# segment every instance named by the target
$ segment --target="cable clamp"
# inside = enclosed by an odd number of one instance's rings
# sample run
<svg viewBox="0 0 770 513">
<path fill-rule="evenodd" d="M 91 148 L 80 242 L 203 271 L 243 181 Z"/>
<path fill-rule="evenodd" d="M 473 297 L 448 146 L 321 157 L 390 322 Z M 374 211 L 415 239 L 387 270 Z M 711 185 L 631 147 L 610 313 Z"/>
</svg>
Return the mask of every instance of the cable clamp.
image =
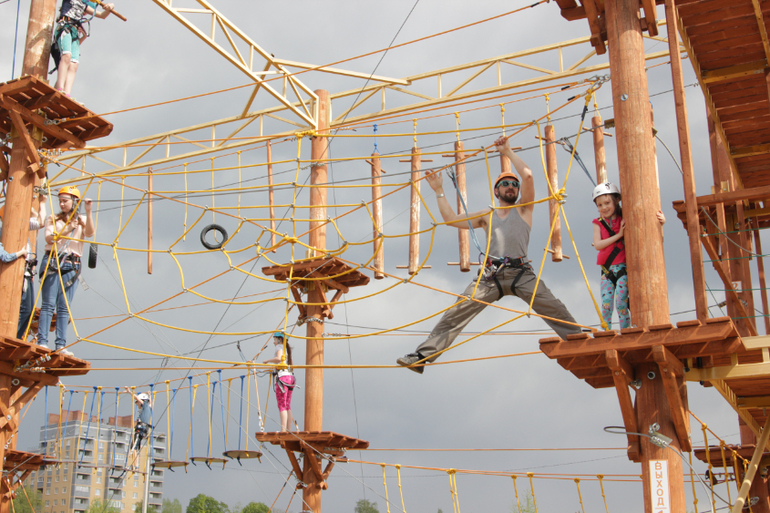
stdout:
<svg viewBox="0 0 770 513">
<path fill-rule="evenodd" d="M 300 131 L 294 133 L 296 134 L 294 134 L 298 139 L 302 138 L 306 136 L 313 137 L 317 135 L 317 131 L 310 129 L 312 130 Z"/>
</svg>

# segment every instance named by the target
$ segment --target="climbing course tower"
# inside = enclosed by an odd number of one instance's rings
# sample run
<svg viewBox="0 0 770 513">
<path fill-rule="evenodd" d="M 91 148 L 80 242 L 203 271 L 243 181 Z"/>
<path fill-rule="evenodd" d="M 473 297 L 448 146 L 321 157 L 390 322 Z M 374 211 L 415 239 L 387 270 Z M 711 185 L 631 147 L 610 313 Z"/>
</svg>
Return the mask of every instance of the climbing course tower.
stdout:
<svg viewBox="0 0 770 513">
<path fill-rule="evenodd" d="M 73 100 L 56 91 L 45 82 L 49 56 L 49 50 L 45 42 L 50 40 L 56 2 L 42 0 L 32 2 L 31 6 L 24 65 L 25 76 L 0 85 L 0 135 L 5 153 L 10 153 L 10 162 L 0 153 L 0 179 L 7 181 L 6 206 L 1 240 L 5 248 L 16 251 L 26 246 L 29 235 L 29 217 L 33 202 L 34 189 L 45 177 L 45 152 L 63 148 L 84 148 L 87 141 L 106 136 L 112 131 L 112 125 Z M 0 512 L 8 513 L 14 492 L 28 473 L 46 463 L 42 455 L 16 451 L 16 436 L 20 429 L 19 413 L 44 386 L 57 386 L 60 377 L 87 374 L 91 364 L 83 360 L 58 354 L 29 342 L 15 339 L 17 327 L 25 263 L 23 258 L 8 264 L 0 263 L 0 355 L 0 458 L 3 462 L 4 477 L 0 485 Z"/>
<path fill-rule="evenodd" d="M 770 52 L 766 25 L 759 1 L 723 3 L 704 0 L 581 0 L 557 0 L 563 17 L 569 20 L 587 18 L 597 54 L 609 50 L 617 144 L 625 150 L 617 154 L 625 217 L 630 228 L 626 231 L 632 328 L 571 336 L 569 340 L 541 339 L 541 351 L 595 388 L 616 387 L 627 436 L 629 458 L 643 464 L 645 511 L 685 511 L 680 451 L 689 451 L 692 445 L 685 380 L 713 385 L 737 411 L 744 425 L 744 448 L 712 462 L 720 448 L 697 451 L 696 455 L 713 466 L 732 467 L 743 484 L 732 511 L 741 511 L 767 444 L 770 422 L 761 406 L 768 405 L 768 368 L 755 364 L 768 361 L 768 337 L 757 337 L 748 257 L 751 244 L 747 232 L 765 224 L 765 209 L 743 210 L 770 196 L 767 190 L 743 180 L 764 180 L 767 173 L 756 173 L 767 155 L 770 136 L 759 117 L 767 116 L 767 80 L 756 77 L 759 69 L 766 71 Z M 658 34 L 657 3 L 665 7 L 685 199 L 674 204 L 689 236 L 697 319 L 670 325 L 660 229 L 655 224 L 654 213 L 661 205 L 654 161 L 654 136 L 643 60 L 642 31 Z M 687 50 L 707 102 L 716 188 L 711 196 L 696 197 L 695 184 L 680 53 Z M 708 319 L 701 243 L 725 286 L 729 317 Z M 766 484 L 761 480 L 753 485 L 753 511 L 770 511 Z M 758 231 L 755 231 L 762 291 L 765 287 Z M 739 469 L 738 460 L 752 452 L 751 464 Z M 733 51 L 737 40 L 750 41 L 738 52 Z"/>
<path fill-rule="evenodd" d="M 313 162 L 311 170 L 310 218 L 308 259 L 295 258 L 290 264 L 262 268 L 263 273 L 288 284 L 299 308 L 299 320 L 307 324 L 306 363 L 309 367 L 305 370 L 305 430 L 298 433 L 256 433 L 256 440 L 279 445 L 285 449 L 297 478 L 304 484 L 303 503 L 312 511 L 321 511 L 321 490 L 328 488 L 326 480 L 334 465 L 334 459 L 343 455 L 346 449 L 367 449 L 368 442 L 322 430 L 323 410 L 324 318 L 333 318 L 332 310 L 335 302 L 352 287 L 369 284 L 369 277 L 338 259 L 324 254 L 326 247 L 326 197 L 329 122 L 331 108 L 328 91 L 317 90 L 318 101 L 316 105 L 318 129 L 312 141 L 311 158 Z M 294 452 L 304 453 L 304 467 L 300 468 Z M 325 295 L 330 288 L 336 292 L 330 301 Z M 326 468 L 321 469 L 323 459 L 329 460 Z M 306 292 L 306 300 L 301 299 L 302 290 Z"/>
</svg>

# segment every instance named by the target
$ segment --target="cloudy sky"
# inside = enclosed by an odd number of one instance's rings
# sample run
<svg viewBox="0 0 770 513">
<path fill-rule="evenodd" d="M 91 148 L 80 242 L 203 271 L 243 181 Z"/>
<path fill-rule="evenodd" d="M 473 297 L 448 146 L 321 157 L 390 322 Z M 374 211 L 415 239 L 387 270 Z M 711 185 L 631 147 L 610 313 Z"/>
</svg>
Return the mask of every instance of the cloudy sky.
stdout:
<svg viewBox="0 0 770 513">
<path fill-rule="evenodd" d="M 640 468 L 625 457 L 625 437 L 604 433 L 604 426 L 623 424 L 614 389 L 595 390 L 538 353 L 538 339 L 549 335 L 542 320 L 525 317 L 449 351 L 440 362 L 508 355 L 519 355 L 430 367 L 422 376 L 393 366 L 397 357 L 415 349 L 435 322 L 431 317 L 451 303 L 472 276 L 447 263 L 457 261 L 457 231 L 449 227 L 432 228 L 429 214 L 422 209 L 420 256 L 428 267 L 405 284 L 409 227 L 408 164 L 399 161 L 413 144 L 413 118 L 417 118 L 418 145 L 440 166 L 456 138 L 454 112 L 459 112 L 466 149 L 486 147 L 500 134 L 502 101 L 507 125 L 528 123 L 546 114 L 545 92 L 555 110 L 585 86 L 560 92 L 561 81 L 537 91 L 523 88 L 492 99 L 379 121 L 377 149 L 383 156 L 385 202 L 386 272 L 394 276 L 351 291 L 326 325 L 325 361 L 324 390 L 324 429 L 366 439 L 374 450 L 349 453 L 350 459 L 401 465 L 404 502 L 409 511 L 452 510 L 449 480 L 444 468 L 537 474 L 533 487 L 540 510 L 579 510 L 576 476 L 586 508 L 602 507 L 601 489 L 591 475 L 623 476 L 605 484 L 610 511 L 642 511 Z M 200 385 L 195 403 L 193 452 L 198 456 L 225 450 L 218 389 L 209 411 L 205 371 L 223 368 L 222 377 L 233 380 L 226 421 L 228 449 L 237 447 L 240 401 L 241 367 L 173 358 L 181 355 L 236 363 L 259 353 L 269 338 L 264 333 L 283 326 L 303 337 L 295 309 L 286 314 L 286 286 L 263 279 L 261 268 L 293 258 L 290 245 L 256 259 L 255 244 L 270 245 L 264 230 L 267 199 L 264 143 L 252 143 L 231 151 L 156 165 L 154 189 L 163 193 L 154 203 L 154 269 L 147 275 L 147 179 L 143 169 L 89 186 L 88 196 L 99 199 L 97 240 L 120 248 L 101 247 L 97 269 L 86 269 L 73 306 L 78 336 L 94 340 L 72 346 L 76 355 L 92 362 L 93 372 L 65 383 L 78 391 L 72 404 L 83 404 L 81 390 L 156 383 L 159 391 L 190 375 Z M 105 146 L 240 114 L 252 90 L 248 87 L 178 102 L 174 100 L 249 84 L 249 79 L 153 2 L 140 0 L 115 5 L 129 20 L 93 20 L 72 95 L 93 111 L 107 115 L 115 127 L 111 135 L 93 143 Z M 219 0 L 214 6 L 265 50 L 287 60 L 324 65 L 528 6 L 521 0 L 478 2 L 394 0 L 386 4 L 358 1 L 239 2 Z M 336 66 L 358 72 L 400 78 L 588 35 L 588 23 L 563 21 L 555 4 L 544 4 L 476 26 Z M 342 258 L 363 264 L 371 257 L 371 222 L 367 211 L 355 207 L 371 199 L 369 165 L 360 159 L 374 150 L 370 124 L 339 132 L 330 145 L 328 216 L 342 216 L 327 232 L 327 248 L 346 248 Z M 167 474 L 163 496 L 186 502 L 200 492 L 229 503 L 274 502 L 291 468 L 285 454 L 269 446 L 264 459 L 211 471 L 202 466 Z M 657 144 L 662 204 L 669 221 L 664 230 L 671 322 L 695 318 L 686 235 L 670 204 L 683 197 L 681 176 L 673 158 Z M 309 183 L 309 168 L 294 159 L 310 159 L 310 140 L 275 140 L 273 154 L 279 231 L 299 235 L 307 229 L 308 189 L 291 185 Z M 351 511 L 358 499 L 367 498 L 386 510 L 381 466 L 349 463 L 335 467 L 322 501 L 326 511 Z M 591 181 L 575 163 L 568 177 L 565 211 L 592 290 L 597 295 L 599 275 L 590 241 L 595 207 L 590 201 Z M 565 229 L 565 261 L 545 264 L 543 279 L 582 324 L 596 326 L 599 321 Z M 30 1 L 0 3 L 0 81 L 19 76 Z M 456 480 L 463 510 L 506 510 L 515 500 L 511 478 L 460 474 Z M 729 443 L 739 441 L 737 418 L 714 390 L 689 384 L 691 410 Z M 669 66 L 661 65 L 648 70 L 649 88 L 660 138 L 678 156 Z M 711 167 L 702 96 L 697 87 L 686 87 L 699 195 L 710 193 Z M 528 127 L 511 140 L 534 171 L 538 199 L 546 195 L 536 127 Z M 490 205 L 487 164 L 481 156 L 467 163 L 470 210 Z M 508 297 L 469 324 L 467 335 L 507 322 L 525 304 Z M 365 81 L 314 72 L 299 77 L 309 88 L 339 92 L 364 87 Z M 185 458 L 191 406 L 185 391 L 175 403 L 175 459 Z M 233 234 L 227 252 L 202 253 L 200 230 L 215 221 Z M 536 206 L 529 256 L 539 266 L 549 230 L 547 206 Z M 576 137 L 583 100 L 560 109 L 553 119 L 557 137 Z M 259 378 L 259 402 L 268 432 L 277 429 L 277 413 L 266 375 Z M 46 413 L 39 399 L 24 421 L 31 431 L 20 436 L 20 448 L 35 445 L 34 429 Z M 402 508 L 394 468 L 387 467 L 390 510 Z M 558 70 L 558 55 L 552 54 L 520 59 L 531 66 Z M 512 65 L 501 70 L 503 82 L 524 80 L 538 73 Z M 593 149 L 589 133 L 579 139 L 578 150 L 593 176 Z M 596 93 L 603 118 L 612 118 L 610 83 Z M 707 269 L 711 306 L 725 298 L 716 274 Z M 163 393 L 155 404 L 156 423 L 165 431 L 170 412 Z M 615 138 L 607 137 L 609 179 L 617 181 Z M 258 405 L 252 388 L 247 407 L 253 444 Z M 564 50 L 565 63 L 574 62 L 591 51 L 584 45 Z M 293 411 L 301 427 L 304 406 L 302 388 L 295 395 Z M 95 174 L 110 169 L 109 164 L 89 158 L 85 171 Z M 251 110 L 275 106 L 275 99 L 260 92 Z M 560 181 L 567 176 L 569 153 L 558 149 Z M 434 195 L 423 185 L 426 209 L 438 217 Z M 471 88 L 493 86 L 496 74 L 481 75 Z M 185 136 L 205 143 L 213 136 L 209 128 Z M 378 96 L 362 105 L 362 113 L 380 110 Z M 289 126 L 269 119 L 265 131 L 282 132 Z M 142 320 L 128 315 L 164 301 Z M 294 339 L 297 362 L 304 361 L 304 340 Z M 115 414 L 114 397 L 104 401 L 103 417 Z M 647 52 L 665 51 L 665 42 L 647 41 Z M 107 161 L 120 163 L 123 157 L 116 151 L 102 154 Z M 700 425 L 693 421 L 692 438 L 702 445 Z M 285 510 L 291 493 L 285 491 L 276 504 Z M 209 418 L 213 418 L 211 448 L 205 435 Z M 465 78 L 447 77 L 445 92 Z M 127 153 L 129 161 L 146 149 L 134 146 Z M 492 177 L 500 171 L 496 156 L 489 163 Z M 415 91 L 435 95 L 435 82 Z M 520 495 L 531 489 L 525 479 L 518 479 Z M 175 298 L 169 298 L 213 277 L 217 278 Z M 408 100 L 389 96 L 389 109 Z M 444 184 L 450 201 L 455 192 L 447 179 Z M 335 104 L 335 117 L 351 103 Z M 687 64 L 686 85 L 696 82 Z M 295 245 L 295 258 L 304 257 L 304 247 Z M 257 135 L 256 123 L 241 135 Z M 297 497 L 288 509 L 302 510 Z M 207 31 L 208 19 L 195 21 Z M 59 179 L 78 176 L 66 170 Z M 118 413 L 129 414 L 124 400 Z M 122 348 L 171 356 L 165 358 Z M 587 64 L 607 62 L 595 56 Z"/>
</svg>

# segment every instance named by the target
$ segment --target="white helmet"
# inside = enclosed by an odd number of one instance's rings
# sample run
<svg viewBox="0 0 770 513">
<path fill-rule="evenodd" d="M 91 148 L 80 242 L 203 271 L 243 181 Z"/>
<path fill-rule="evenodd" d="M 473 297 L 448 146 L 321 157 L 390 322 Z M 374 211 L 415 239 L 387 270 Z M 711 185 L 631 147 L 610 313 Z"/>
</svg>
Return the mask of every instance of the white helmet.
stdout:
<svg viewBox="0 0 770 513">
<path fill-rule="evenodd" d="M 150 398 L 149 394 L 145 393 L 141 393 L 137 395 L 137 397 L 138 399 L 144 401 L 149 401 L 150 399 Z"/>
<path fill-rule="evenodd" d="M 595 201 L 597 197 L 608 194 L 616 194 L 620 195 L 620 190 L 615 184 L 608 182 L 597 185 L 593 191 L 592 197 L 592 201 Z"/>
</svg>

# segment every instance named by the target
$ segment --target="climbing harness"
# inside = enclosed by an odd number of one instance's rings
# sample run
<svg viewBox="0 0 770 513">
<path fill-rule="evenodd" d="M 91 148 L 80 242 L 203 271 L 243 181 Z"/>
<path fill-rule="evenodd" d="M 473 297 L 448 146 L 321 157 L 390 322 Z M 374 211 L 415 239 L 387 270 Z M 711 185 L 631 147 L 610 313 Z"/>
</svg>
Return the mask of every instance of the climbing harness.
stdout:
<svg viewBox="0 0 770 513">
<path fill-rule="evenodd" d="M 613 287 L 617 287 L 617 283 L 619 279 L 627 275 L 627 272 L 625 268 L 621 269 L 618 273 L 611 271 L 610 268 L 614 260 L 623 248 L 623 243 L 619 240 L 614 243 L 613 249 L 605 261 L 601 266 L 602 275 L 607 277 L 613 283 Z M 602 225 L 607 231 L 610 237 L 617 235 L 604 218 L 599 218 Z"/>
<path fill-rule="evenodd" d="M 495 257 L 488 257 L 482 271 L 484 280 L 489 281 L 494 281 L 499 293 L 498 300 L 502 298 L 505 294 L 497 275 L 504 269 L 509 268 L 518 269 L 518 273 L 513 280 L 511 286 L 511 293 L 515 295 L 515 288 L 517 284 L 526 271 L 531 271 L 532 267 L 526 257 L 514 258 L 506 257 L 501 258 Z"/>
</svg>

